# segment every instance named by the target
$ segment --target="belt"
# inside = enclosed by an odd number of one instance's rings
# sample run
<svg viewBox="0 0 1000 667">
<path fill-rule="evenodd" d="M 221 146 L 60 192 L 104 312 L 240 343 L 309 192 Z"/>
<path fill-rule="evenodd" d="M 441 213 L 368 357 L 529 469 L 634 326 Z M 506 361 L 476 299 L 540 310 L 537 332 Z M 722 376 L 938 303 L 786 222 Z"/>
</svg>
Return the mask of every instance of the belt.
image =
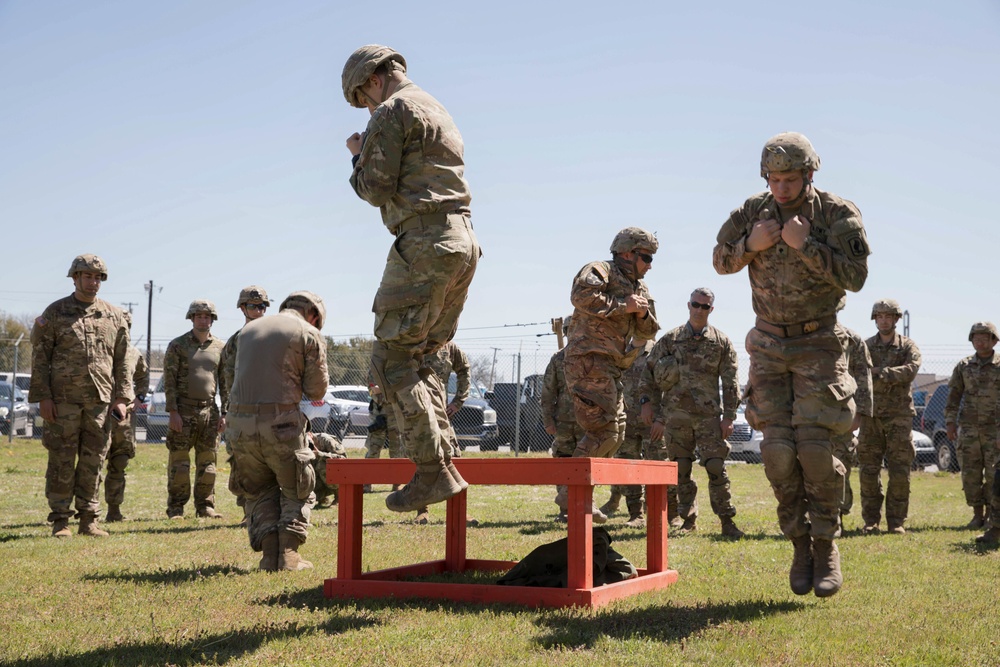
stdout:
<svg viewBox="0 0 1000 667">
<path fill-rule="evenodd" d="M 420 215 L 409 218 L 399 223 L 393 232 L 398 237 L 407 231 L 415 229 L 425 229 L 447 227 L 449 220 L 449 216 L 459 216 L 465 220 L 469 220 L 467 214 L 456 212 L 450 213 L 440 213 Z"/>
<path fill-rule="evenodd" d="M 177 404 L 186 406 L 202 408 L 214 404 L 214 400 L 199 400 L 184 398 L 177 398 Z"/>
<path fill-rule="evenodd" d="M 296 412 L 300 406 L 297 404 L 264 403 L 259 404 L 230 404 L 228 410 L 230 413 L 253 414 L 285 412 L 296 410 Z"/>
<path fill-rule="evenodd" d="M 780 325 L 767 322 L 759 318 L 756 319 L 756 328 L 762 331 L 781 338 L 790 338 L 812 333 L 819 330 L 836 324 L 837 320 L 835 315 L 825 317 L 816 319 L 787 325 Z"/>
</svg>

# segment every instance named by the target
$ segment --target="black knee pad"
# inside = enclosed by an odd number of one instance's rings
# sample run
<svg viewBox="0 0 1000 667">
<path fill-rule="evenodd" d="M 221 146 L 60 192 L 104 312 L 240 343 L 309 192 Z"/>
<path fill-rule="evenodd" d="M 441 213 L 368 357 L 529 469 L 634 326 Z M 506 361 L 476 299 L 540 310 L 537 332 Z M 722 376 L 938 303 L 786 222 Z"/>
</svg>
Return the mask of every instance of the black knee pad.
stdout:
<svg viewBox="0 0 1000 667">
<path fill-rule="evenodd" d="M 798 459 L 803 471 L 804 478 L 812 482 L 825 482 L 838 475 L 844 477 L 845 471 L 842 463 L 833 456 L 828 446 L 821 443 L 814 443 L 807 442 L 798 444 Z"/>
<path fill-rule="evenodd" d="M 710 477 L 715 478 L 725 477 L 726 475 L 725 461 L 720 458 L 710 458 L 704 463 L 706 471 Z"/>
<path fill-rule="evenodd" d="M 765 474 L 770 479 L 783 479 L 796 473 L 797 459 L 794 444 L 790 438 L 786 439 L 773 437 L 768 437 L 766 430 L 765 436 L 761 444 L 761 454 L 765 467 Z"/>
<path fill-rule="evenodd" d="M 682 483 L 690 480 L 693 467 L 693 460 L 689 458 L 679 458 L 675 460 L 678 467 L 678 482 Z"/>
</svg>

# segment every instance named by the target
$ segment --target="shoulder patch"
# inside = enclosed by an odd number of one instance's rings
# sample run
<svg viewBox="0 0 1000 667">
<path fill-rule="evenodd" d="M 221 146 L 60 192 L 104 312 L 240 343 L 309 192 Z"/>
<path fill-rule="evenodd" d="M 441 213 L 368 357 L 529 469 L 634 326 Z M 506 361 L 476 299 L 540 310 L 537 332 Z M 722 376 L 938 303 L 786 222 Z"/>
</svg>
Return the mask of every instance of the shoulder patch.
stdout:
<svg viewBox="0 0 1000 667">
<path fill-rule="evenodd" d="M 606 281 L 599 275 L 596 272 L 592 271 L 587 274 L 584 281 L 587 285 L 594 286 L 599 286 L 604 285 Z"/>
<path fill-rule="evenodd" d="M 855 232 L 848 235 L 845 240 L 845 244 L 852 256 L 858 258 L 867 257 L 870 253 L 863 234 L 859 232 Z"/>
</svg>

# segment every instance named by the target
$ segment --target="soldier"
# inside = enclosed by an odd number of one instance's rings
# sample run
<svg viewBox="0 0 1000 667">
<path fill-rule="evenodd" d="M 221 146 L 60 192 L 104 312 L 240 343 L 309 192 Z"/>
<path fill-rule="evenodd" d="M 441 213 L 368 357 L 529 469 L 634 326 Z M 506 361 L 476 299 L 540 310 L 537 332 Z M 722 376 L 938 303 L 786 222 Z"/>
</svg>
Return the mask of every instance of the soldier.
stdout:
<svg viewBox="0 0 1000 667">
<path fill-rule="evenodd" d="M 641 420 L 641 394 L 640 387 L 642 374 L 653 346 L 653 341 L 646 341 L 645 346 L 630 367 L 623 375 L 623 394 L 626 419 L 624 442 L 614 457 L 619 458 L 636 460 L 650 457 L 653 444 L 650 435 L 650 427 Z M 610 516 L 617 512 L 622 497 L 624 496 L 629 516 L 626 525 L 633 527 L 641 527 L 645 525 L 645 519 L 643 507 L 643 490 L 641 485 L 613 485 L 609 499 L 600 509 L 603 514 Z"/>
<path fill-rule="evenodd" d="M 844 465 L 832 455 L 832 435 L 849 430 L 854 418 L 854 380 L 849 375 L 843 349 L 835 328 L 837 312 L 845 305 L 845 290 L 859 291 L 866 281 L 869 249 L 860 213 L 853 203 L 814 187 L 811 180 L 821 161 L 807 138 L 798 133 L 782 133 L 766 141 L 759 166 L 770 191 L 754 195 L 732 213 L 718 234 L 712 262 L 719 274 L 732 274 L 748 267 L 756 325 L 747 335 L 746 346 L 750 356 L 748 411 L 754 410 L 763 428 L 762 459 L 778 503 L 778 518 L 783 533 L 794 543 L 794 553 L 789 582 L 794 593 L 803 595 L 812 590 L 820 597 L 834 595 L 842 585 L 839 552 L 834 541 L 840 533 L 840 509 L 844 492 Z"/>
<path fill-rule="evenodd" d="M 339 502 L 339 486 L 326 482 L 326 470 L 328 460 L 347 459 L 347 454 L 340 438 L 332 434 L 308 432 L 306 435 L 309 447 L 315 457 L 312 462 L 315 476 L 315 492 L 316 496 L 315 507 L 320 508 L 326 505 L 328 500 L 331 506 Z"/>
<path fill-rule="evenodd" d="M 307 290 L 291 293 L 282 303 L 278 316 L 251 321 L 241 331 L 229 408 L 229 424 L 226 436 L 232 445 L 238 468 L 240 491 L 245 495 L 249 538 L 252 549 L 263 553 L 258 568 L 264 571 L 308 569 L 313 566 L 297 552 L 306 540 L 311 510 L 315 502 L 316 472 L 312 464 L 317 455 L 309 448 L 307 418 L 298 410 L 301 396 L 315 401 L 325 396 L 329 382 L 326 358 L 326 343 L 320 332 L 327 314 L 321 298 Z"/>
<path fill-rule="evenodd" d="M 558 458 L 568 458 L 572 456 L 583 436 L 583 430 L 576 421 L 573 403 L 572 394 L 567 390 L 564 372 L 565 354 L 565 346 L 551 357 L 544 373 L 540 399 L 540 407 L 542 423 L 547 433 L 554 437 L 552 448 L 552 456 Z M 564 499 L 557 517 L 558 522 L 567 522 L 567 516 Z M 563 322 L 563 336 L 567 335 L 573 316 L 567 316 Z M 559 507 L 560 498 L 565 496 L 565 487 L 557 487 L 556 502 Z"/>
<path fill-rule="evenodd" d="M 145 358 L 135 346 L 129 346 L 127 356 L 128 374 L 131 380 L 135 398 L 128 410 L 126 418 L 120 421 L 112 423 L 111 443 L 107 458 L 107 472 L 105 484 L 105 499 L 108 505 L 108 509 L 105 521 L 109 523 L 122 521 L 125 517 L 121 513 L 121 506 L 124 500 L 126 481 L 126 470 L 129 460 L 135 457 L 135 411 L 146 399 L 149 388 L 149 369 Z M 124 315 L 129 327 L 131 327 L 131 316 L 127 311 Z"/>
<path fill-rule="evenodd" d="M 369 384 L 370 400 L 369 404 L 370 422 L 365 444 L 366 452 L 366 458 L 379 458 L 384 447 L 388 450 L 389 458 L 406 458 L 396 423 L 394 411 L 384 403 L 384 395 L 379 385 Z M 365 492 L 371 492 L 371 485 L 366 485 Z M 398 485 L 394 485 L 393 491 L 398 490 Z"/>
<path fill-rule="evenodd" d="M 235 362 L 238 345 L 238 337 L 242 328 L 234 333 L 227 341 L 220 355 L 219 391 L 222 407 L 221 415 L 224 419 L 228 410 L 229 395 L 235 374 Z M 242 289 L 238 298 L 237 308 L 244 314 L 245 319 L 244 326 L 250 322 L 263 316 L 270 303 L 266 292 L 262 287 L 251 285 Z M 236 495 L 237 506 L 243 509 L 245 515 L 239 526 L 246 527 L 245 498 L 234 490 L 239 488 L 238 479 L 238 471 L 234 468 L 235 460 L 232 454 L 231 444 L 227 440 L 225 444 L 230 468 L 229 490 Z"/>
<path fill-rule="evenodd" d="M 874 304 L 870 318 L 876 322 L 878 333 L 865 341 L 872 360 L 873 402 L 873 416 L 861 419 L 858 453 L 863 526 L 862 534 L 878 533 L 883 496 L 880 476 L 883 460 L 887 462 L 889 478 L 885 496 L 885 509 L 888 531 L 893 534 L 905 534 L 904 524 L 908 514 L 911 470 L 915 455 L 911 432 L 915 412 L 912 397 L 912 383 L 918 373 L 921 362 L 921 352 L 912 340 L 896 332 L 896 324 L 902 316 L 902 310 L 896 300 L 882 299 Z"/>
<path fill-rule="evenodd" d="M 222 515 L 215 510 L 214 499 L 218 438 L 226 423 L 215 401 L 220 376 L 219 365 L 224 343 L 211 335 L 210 330 L 217 317 L 215 306 L 209 301 L 195 300 L 190 305 L 185 318 L 192 320 L 192 330 L 176 338 L 168 345 L 164 360 L 163 382 L 169 419 L 166 446 L 168 450 L 168 494 L 166 514 L 171 519 L 183 519 L 184 507 L 191 496 L 190 450 L 195 449 L 195 467 L 194 503 L 197 517 L 221 519 Z"/>
<path fill-rule="evenodd" d="M 708 324 L 709 314 L 714 311 L 714 293 L 707 288 L 696 288 L 688 301 L 689 319 L 685 324 L 664 334 L 652 349 L 641 376 L 640 390 L 643 422 L 650 426 L 650 437 L 655 442 L 661 441 L 669 458 L 677 463 L 678 485 L 668 489 L 668 505 L 676 505 L 683 533 L 697 530 L 697 485 L 691 475 L 697 448 L 700 463 L 708 472 L 710 502 L 714 513 L 720 518 L 722 536 L 739 539 L 744 535 L 733 521 L 736 511 L 731 501 L 730 481 L 724 463 L 732 449 L 726 439 L 732 434 L 740 400 L 737 355 L 732 343 L 724 333 Z"/>
<path fill-rule="evenodd" d="M 983 528 L 989 522 L 996 525 L 999 519 L 986 513 L 996 491 L 992 489 L 991 475 L 997 464 L 998 406 L 1000 399 L 1000 356 L 996 355 L 994 349 L 998 341 L 997 329 L 992 322 L 976 322 L 970 329 L 969 339 L 976 353 L 962 360 L 956 365 L 949 383 L 949 391 L 945 411 L 948 438 L 953 442 L 957 442 L 963 488 L 967 504 L 973 508 L 974 514 L 967 527 L 971 529 Z"/>
<path fill-rule="evenodd" d="M 81 535 L 108 536 L 98 525 L 100 475 L 110 444 L 110 418 L 125 419 L 126 405 L 135 399 L 127 362 L 129 343 L 128 323 L 122 310 L 96 297 L 101 286 L 108 277 L 106 263 L 97 255 L 85 254 L 74 258 L 67 275 L 74 280 L 74 294 L 50 304 L 35 321 L 31 332 L 32 368 L 29 401 L 39 403 L 39 413 L 46 423 L 42 442 L 48 453 L 45 492 L 50 508 L 48 519 L 53 524 L 52 535 L 60 538 L 72 536 L 68 524 L 75 503 Z"/>
<path fill-rule="evenodd" d="M 418 470 L 409 484 L 387 496 L 386 505 L 391 510 L 404 513 L 444 500 L 468 487 L 450 460 L 455 439 L 444 402 L 444 391 L 434 374 L 422 369 L 426 359 L 453 338 L 481 252 L 470 222 L 470 191 L 464 178 L 463 143 L 458 129 L 442 105 L 407 79 L 405 58 L 390 48 L 370 44 L 356 50 L 346 62 L 342 76 L 343 91 L 349 105 L 370 110 L 371 118 L 364 134 L 355 133 L 346 141 L 354 164 L 350 182 L 359 197 L 380 208 L 383 222 L 396 239 L 391 248 L 373 307 L 375 319 L 372 371 L 396 415 L 406 451 Z"/>
<path fill-rule="evenodd" d="M 568 388 L 573 398 L 575 417 L 584 433 L 573 455 L 577 457 L 611 457 L 617 452 L 625 437 L 625 417 L 621 377 L 644 348 L 644 341 L 653 339 L 659 329 L 651 296 L 642 278 L 651 267 L 653 256 L 658 249 L 658 242 L 653 234 L 640 228 L 628 227 L 618 232 L 611 245 L 612 261 L 597 261 L 585 265 L 574 278 L 571 294 L 574 310 L 565 353 L 564 371 Z M 596 506 L 592 507 L 592 520 L 602 524 L 607 518 Z M 556 502 L 564 509 L 567 499 L 563 492 Z"/>
<path fill-rule="evenodd" d="M 836 330 L 842 344 L 848 365 L 848 372 L 854 379 L 857 385 L 855 396 L 856 412 L 851 430 L 841 434 L 834 434 L 832 441 L 833 445 L 833 455 L 844 465 L 845 473 L 844 499 L 841 505 L 841 517 L 850 513 L 853 506 L 853 492 L 850 483 L 851 468 L 857 465 L 857 451 L 858 441 L 854 434 L 860 427 L 862 417 L 873 417 L 872 383 L 871 370 L 872 364 L 871 357 L 864 340 L 857 332 L 838 324 Z"/>
</svg>

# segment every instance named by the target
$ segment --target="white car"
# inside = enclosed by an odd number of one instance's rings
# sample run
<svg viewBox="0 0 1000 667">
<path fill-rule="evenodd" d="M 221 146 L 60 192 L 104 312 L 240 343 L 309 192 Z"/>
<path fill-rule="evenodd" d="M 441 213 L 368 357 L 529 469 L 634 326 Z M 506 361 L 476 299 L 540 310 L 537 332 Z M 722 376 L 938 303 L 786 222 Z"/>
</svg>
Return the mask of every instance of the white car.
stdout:
<svg viewBox="0 0 1000 667">
<path fill-rule="evenodd" d="M 353 421 L 353 414 L 360 411 L 365 415 L 363 427 L 367 428 L 368 422 L 368 408 L 370 397 L 367 387 L 362 385 L 331 385 L 328 389 L 325 399 L 329 407 L 329 421 L 326 432 L 344 435 Z"/>
<path fill-rule="evenodd" d="M 745 406 L 741 404 L 738 408 L 733 433 L 728 439 L 731 448 L 730 459 L 745 461 L 749 463 L 761 463 L 760 445 L 764 436 L 762 432 L 751 427 L 745 417 Z"/>
</svg>

